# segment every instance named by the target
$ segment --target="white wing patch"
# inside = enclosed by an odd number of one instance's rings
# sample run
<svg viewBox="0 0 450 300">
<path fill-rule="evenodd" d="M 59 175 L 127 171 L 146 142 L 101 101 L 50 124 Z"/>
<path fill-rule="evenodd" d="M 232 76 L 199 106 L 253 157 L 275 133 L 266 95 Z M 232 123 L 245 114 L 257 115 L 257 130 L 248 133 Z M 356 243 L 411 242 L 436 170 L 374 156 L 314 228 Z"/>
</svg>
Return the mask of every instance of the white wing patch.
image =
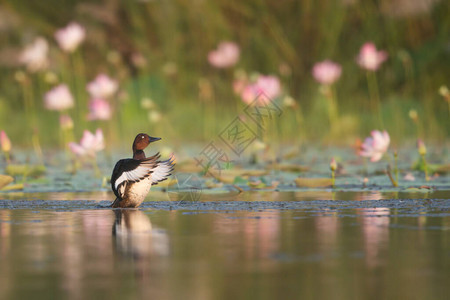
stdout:
<svg viewBox="0 0 450 300">
<path fill-rule="evenodd" d="M 135 169 L 128 171 L 122 173 L 116 180 L 114 184 L 115 188 L 118 192 L 122 198 L 126 190 L 127 183 L 132 182 L 139 182 L 145 178 L 150 177 L 150 184 L 153 185 L 168 178 L 173 170 L 174 166 L 174 158 L 173 154 L 168 160 L 162 161 L 156 161 L 159 157 L 159 153 L 147 161 L 142 161 Z"/>
<path fill-rule="evenodd" d="M 151 179 L 152 185 L 164 180 L 168 178 L 173 170 L 174 166 L 174 157 L 172 154 L 171 156 L 168 160 L 159 162 L 157 166 L 152 170 Z"/>
<path fill-rule="evenodd" d="M 119 176 L 115 182 L 115 185 L 116 191 L 120 185 L 125 182 L 136 182 L 141 180 L 147 177 L 152 173 L 152 169 L 154 165 L 153 162 L 151 163 L 144 163 L 140 165 L 133 170 L 125 172 L 123 172 L 121 176 Z"/>
</svg>

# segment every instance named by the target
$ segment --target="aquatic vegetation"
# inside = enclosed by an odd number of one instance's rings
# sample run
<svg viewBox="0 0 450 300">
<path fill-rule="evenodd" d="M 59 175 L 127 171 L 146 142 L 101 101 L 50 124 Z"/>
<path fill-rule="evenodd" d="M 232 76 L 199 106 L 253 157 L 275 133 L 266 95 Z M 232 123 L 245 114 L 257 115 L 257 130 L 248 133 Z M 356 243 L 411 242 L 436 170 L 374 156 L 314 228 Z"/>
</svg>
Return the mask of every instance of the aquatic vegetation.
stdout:
<svg viewBox="0 0 450 300">
<path fill-rule="evenodd" d="M 218 45 L 217 49 L 213 50 L 208 53 L 208 62 L 213 66 L 217 68 L 228 68 L 234 66 L 238 62 L 240 55 L 240 51 L 239 47 L 236 43 L 227 41 L 223 41 Z"/>
<path fill-rule="evenodd" d="M 59 30 L 62 19 L 43 16 L 41 8 L 35 7 L 37 11 L 22 11 L 13 1 L 0 8 L 0 17 L 7 11 L 21 22 L 9 24 L 1 18 L 0 26 L 5 33 L 0 54 L 0 70 L 5 76 L 0 77 L 0 124 L 14 139 L 14 143 L 25 148 L 33 147 L 40 162 L 45 162 L 39 142 L 42 138 L 46 162 L 59 163 L 93 161 L 99 149 L 106 148 L 105 157 L 109 158 L 121 151 L 122 141 L 128 136 L 149 127 L 155 133 L 163 131 L 174 144 L 174 150 L 192 160 L 191 148 L 205 144 L 222 133 L 232 119 L 250 123 L 243 110 L 259 96 L 261 102 L 273 104 L 283 112 L 282 117 L 270 122 L 263 128 L 257 124 L 250 128 L 256 136 L 251 146 L 225 168 L 256 168 L 268 173 L 261 176 L 234 174 L 227 170 L 209 186 L 231 184 L 242 179 L 237 185 L 246 190 L 261 185 L 272 186 L 270 182 L 264 183 L 265 176 L 289 173 L 277 188 L 295 184 L 294 176 L 328 176 L 331 168 L 333 187 L 338 188 L 342 185 L 341 166 L 351 169 L 350 174 L 359 177 L 350 184 L 367 185 L 360 177 L 370 178 L 370 185 L 376 185 L 380 175 L 385 186 L 390 186 L 383 163 L 363 165 L 367 160 L 354 159 L 350 145 L 357 137 L 373 128 L 377 128 L 358 150 L 358 154 L 376 163 L 386 153 L 392 137 L 395 148 L 403 150 L 409 139 L 426 138 L 432 149 L 445 147 L 447 132 L 447 103 L 450 111 L 450 95 L 445 85 L 436 90 L 445 80 L 445 70 L 439 62 L 445 56 L 441 10 L 432 11 L 418 20 L 408 17 L 407 24 L 428 30 L 410 32 L 402 26 L 404 20 L 385 19 L 384 5 L 367 6 L 358 2 L 349 11 L 348 4 L 320 5 L 309 11 L 306 3 L 289 1 L 279 6 L 271 2 L 245 2 L 229 8 L 207 7 L 210 18 L 201 21 L 193 17 L 197 12 L 177 1 L 170 2 L 173 8 L 183 6 L 188 14 L 174 15 L 169 8 L 162 23 L 156 16 L 163 11 L 159 3 L 142 10 L 147 4 L 141 1 L 109 7 L 102 16 L 94 9 L 74 3 L 74 9 L 84 12 L 81 19 Z M 304 154 L 318 144 L 325 146 L 337 145 L 347 147 L 345 157 L 336 156 L 340 164 L 334 171 L 328 162 Z M 447 154 L 442 149 L 428 154 L 429 163 L 425 168 L 433 180 L 436 172 L 446 175 L 446 160 L 434 160 Z M 401 185 L 402 176 L 411 170 L 407 155 L 398 156 L 395 150 L 392 178 Z M 101 141 L 101 147 L 91 147 L 84 135 L 78 144 L 73 137 L 100 127 L 108 143 Z M 392 35 L 380 35 L 379 22 L 361 19 L 362 11 L 389 23 Z M 206 170 L 189 162 L 179 168 L 196 174 Z M 67 155 L 61 158 L 53 148 L 59 139 Z M 292 4 L 308 13 L 309 18 L 292 13 Z M 425 166 L 422 158 L 413 176 L 417 178 Z M 352 27 L 355 23 L 363 24 L 357 33 Z M 190 30 L 180 31 L 178 24 L 185 24 Z M 54 125 L 58 116 L 48 110 L 59 112 L 59 127 Z M 263 22 L 265 26 L 253 26 L 255 21 Z M 89 132 L 91 141 L 98 136 Z M 18 53 L 14 56 L 7 56 L 12 50 Z M 219 41 L 225 36 L 231 41 Z M 289 146 L 295 150 L 287 154 Z M 323 157 L 336 155 L 328 152 Z M 57 44 L 50 40 L 53 34 Z"/>
<path fill-rule="evenodd" d="M 335 185 L 335 173 L 337 169 L 337 164 L 335 159 L 334 156 L 331 160 L 330 164 L 330 168 L 332 176 L 332 186 L 334 189 Z"/>
<path fill-rule="evenodd" d="M 361 147 L 359 154 L 364 157 L 369 157 L 372 162 L 376 162 L 381 159 L 388 149 L 390 142 L 390 137 L 386 130 L 382 132 L 374 129 L 371 133 L 371 137 L 367 137 Z"/>
<path fill-rule="evenodd" d="M 428 174 L 428 167 L 427 162 L 425 157 L 427 152 L 427 150 L 424 142 L 420 139 L 418 139 L 417 144 L 418 152 L 421 157 L 424 168 L 425 180 L 428 181 L 430 180 Z"/>
<path fill-rule="evenodd" d="M 5 169 L 5 171 L 8 175 L 16 177 L 17 176 L 21 176 L 25 179 L 27 177 L 33 177 L 35 178 L 41 176 L 45 174 L 47 169 L 44 165 L 38 165 L 18 164 L 9 164 Z"/>
<path fill-rule="evenodd" d="M 313 178 L 299 177 L 295 179 L 295 182 L 297 186 L 297 187 L 306 188 L 320 188 L 333 187 L 333 180 L 329 178 Z"/>
<path fill-rule="evenodd" d="M 375 112 L 378 118 L 378 126 L 384 127 L 383 117 L 382 117 L 379 91 L 378 82 L 375 73 L 380 67 L 383 62 L 388 58 L 387 52 L 382 50 L 378 51 L 375 46 L 372 42 L 366 42 L 361 48 L 358 56 L 356 60 L 360 67 L 366 70 L 366 76 L 369 90 L 370 98 L 370 109 Z"/>
<path fill-rule="evenodd" d="M 0 174 L 0 190 L 2 189 L 9 184 L 14 181 L 14 178 L 10 176 L 6 175 L 4 175 Z"/>
<path fill-rule="evenodd" d="M 70 22 L 67 26 L 56 31 L 55 35 L 54 35 L 57 42 L 60 48 L 67 53 L 71 53 L 75 51 L 84 40 L 86 35 L 86 31 L 84 27 L 79 24 L 75 22 Z"/>
<path fill-rule="evenodd" d="M 448 110 L 450 116 L 450 94 L 449 90 L 447 86 L 444 85 L 439 88 L 439 93 L 444 99 L 447 102 L 448 106 Z"/>
<path fill-rule="evenodd" d="M 312 72 L 313 77 L 321 84 L 320 91 L 327 99 L 328 113 L 329 120 L 330 124 L 330 134 L 333 135 L 337 133 L 340 128 L 338 124 L 339 120 L 338 108 L 338 104 L 336 98 L 336 93 L 331 85 L 340 78 L 342 71 L 342 67 L 338 64 L 330 60 L 325 60 L 314 65 Z"/>
</svg>

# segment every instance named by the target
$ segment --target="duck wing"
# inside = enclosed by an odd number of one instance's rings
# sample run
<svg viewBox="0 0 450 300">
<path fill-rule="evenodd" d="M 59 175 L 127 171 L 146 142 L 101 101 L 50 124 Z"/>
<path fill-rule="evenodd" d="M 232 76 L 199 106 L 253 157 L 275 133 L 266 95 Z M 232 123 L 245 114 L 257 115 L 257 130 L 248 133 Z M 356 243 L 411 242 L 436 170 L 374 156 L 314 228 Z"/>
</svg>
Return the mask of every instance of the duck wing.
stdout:
<svg viewBox="0 0 450 300">
<path fill-rule="evenodd" d="M 166 180 L 171 174 L 171 173 L 174 169 L 175 164 L 174 161 L 175 159 L 173 153 L 168 160 L 162 161 L 158 161 L 156 162 L 156 166 L 152 169 L 152 173 L 151 178 L 152 185 L 155 185 L 162 181 Z M 151 158 L 153 158 L 158 157 L 155 159 L 159 159 L 159 154 L 156 155 Z"/>
<path fill-rule="evenodd" d="M 123 159 L 118 161 L 115 166 L 111 178 L 111 187 L 116 197 L 122 198 L 124 194 L 127 183 L 139 182 L 141 180 L 150 176 L 157 165 L 157 160 L 160 156 L 156 155 L 154 156 L 143 160 L 127 159 Z"/>
</svg>

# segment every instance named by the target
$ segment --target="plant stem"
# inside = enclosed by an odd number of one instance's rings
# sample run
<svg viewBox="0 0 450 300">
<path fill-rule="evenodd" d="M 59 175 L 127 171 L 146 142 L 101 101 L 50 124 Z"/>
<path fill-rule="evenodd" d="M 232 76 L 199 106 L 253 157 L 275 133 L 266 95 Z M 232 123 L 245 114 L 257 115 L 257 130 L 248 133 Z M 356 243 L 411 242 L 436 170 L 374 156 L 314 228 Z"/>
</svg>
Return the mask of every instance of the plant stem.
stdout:
<svg viewBox="0 0 450 300">
<path fill-rule="evenodd" d="M 394 187 L 398 187 L 398 183 L 393 177 L 391 173 L 391 169 L 389 164 L 386 169 L 386 172 L 391 182 Z"/>
<path fill-rule="evenodd" d="M 95 172 L 95 176 L 98 177 L 100 177 L 101 173 L 99 168 L 98 165 L 96 156 L 95 155 L 92 161 L 92 164 Z"/>
<path fill-rule="evenodd" d="M 332 176 L 331 180 L 332 182 L 332 187 L 334 190 L 335 186 L 335 171 L 333 170 L 331 170 Z"/>
<path fill-rule="evenodd" d="M 378 125 L 382 129 L 384 129 L 384 125 L 382 116 L 380 103 L 379 90 L 376 76 L 375 72 L 369 71 L 368 70 L 366 74 L 368 85 L 369 93 L 371 104 L 371 110 L 377 114 L 378 120 Z"/>
<path fill-rule="evenodd" d="M 399 179 L 398 159 L 398 154 L 396 150 L 394 153 L 394 172 L 397 183 Z"/>
<path fill-rule="evenodd" d="M 77 118 L 80 125 L 84 128 L 85 122 L 85 116 L 87 105 L 87 100 L 83 92 L 85 85 L 86 81 L 84 75 L 84 65 L 80 50 L 76 51 L 70 56 L 72 68 L 72 79 L 74 91 L 77 103 L 76 107 L 77 109 Z"/>
<path fill-rule="evenodd" d="M 425 179 L 427 181 L 429 181 L 428 171 L 427 162 L 425 156 L 426 155 L 421 155 L 423 162 L 424 167 Z"/>
</svg>

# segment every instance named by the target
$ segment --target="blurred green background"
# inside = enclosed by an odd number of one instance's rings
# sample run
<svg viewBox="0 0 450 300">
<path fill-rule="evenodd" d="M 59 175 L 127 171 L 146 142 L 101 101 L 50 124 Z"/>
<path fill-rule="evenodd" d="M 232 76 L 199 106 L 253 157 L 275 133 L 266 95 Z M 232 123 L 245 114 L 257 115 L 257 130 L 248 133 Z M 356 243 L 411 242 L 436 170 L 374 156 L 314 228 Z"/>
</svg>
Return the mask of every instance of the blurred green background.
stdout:
<svg viewBox="0 0 450 300">
<path fill-rule="evenodd" d="M 30 147 L 29 132 L 37 132 L 43 145 L 56 147 L 60 138 L 57 112 L 44 110 L 43 96 L 54 84 L 64 82 L 65 74 L 71 73 L 69 84 L 75 97 L 76 107 L 70 114 L 75 118 L 74 139 L 78 140 L 83 130 L 101 127 L 111 132 L 111 144 L 126 140 L 126 147 L 137 132 L 146 132 L 181 142 L 213 140 L 246 106 L 233 92 L 232 83 L 237 74 L 269 74 L 280 78 L 283 93 L 276 101 L 282 107 L 286 96 L 295 99 L 295 106 L 286 108 L 273 135 L 274 141 L 291 143 L 310 142 L 351 145 L 374 129 L 387 129 L 395 145 L 421 137 L 439 143 L 449 137 L 450 122 L 448 100 L 439 93 L 440 87 L 447 85 L 450 77 L 450 32 L 449 1 L 431 0 L 394 0 L 372 1 L 348 0 L 260 1 L 207 0 L 139 1 L 63 1 L 59 0 L 31 1 L 3 0 L 0 5 L 0 128 L 7 132 L 14 144 Z M 113 121 L 88 121 L 82 117 L 88 111 L 85 85 L 100 73 L 106 73 L 120 83 Z M 390 56 L 376 73 L 384 128 L 380 128 L 375 112 L 368 107 L 369 95 L 366 74 L 355 61 L 362 44 L 371 41 Z M 342 75 L 335 85 L 339 119 L 332 134 L 327 112 L 327 103 L 311 73 L 314 64 L 328 58 L 342 65 Z M 17 72 L 25 70 L 17 58 L 18 53 L 38 36 L 46 38 L 50 45 L 50 67 L 45 71 L 26 75 L 28 79 L 25 84 L 17 81 Z M 86 40 L 72 56 L 59 51 L 53 34 L 73 20 L 86 28 Z M 224 40 L 235 42 L 241 49 L 239 62 L 230 69 L 216 69 L 208 63 L 208 53 Z M 25 123 L 24 95 L 30 92 L 37 121 L 32 125 Z M 152 99 L 152 108 L 142 108 L 143 99 Z M 409 116 L 411 109 L 419 114 L 415 122 Z"/>
</svg>

